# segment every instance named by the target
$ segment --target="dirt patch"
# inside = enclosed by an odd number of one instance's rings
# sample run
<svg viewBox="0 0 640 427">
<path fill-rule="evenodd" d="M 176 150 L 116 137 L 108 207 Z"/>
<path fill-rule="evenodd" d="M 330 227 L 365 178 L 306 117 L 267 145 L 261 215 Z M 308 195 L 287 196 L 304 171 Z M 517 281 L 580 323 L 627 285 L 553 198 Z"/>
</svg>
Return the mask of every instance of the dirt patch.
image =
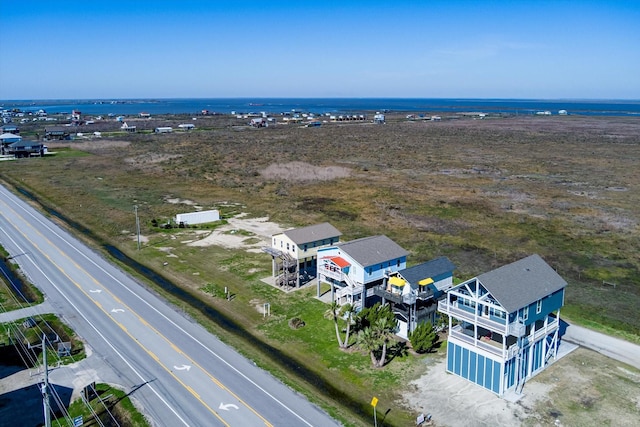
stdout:
<svg viewBox="0 0 640 427">
<path fill-rule="evenodd" d="M 66 148 L 72 148 L 88 152 L 98 152 L 105 149 L 122 148 L 128 147 L 132 142 L 128 141 L 107 139 L 97 139 L 70 142 L 68 141 L 62 141 L 58 142 L 54 141 L 48 141 L 46 144 L 49 150 L 52 151 L 55 149 Z"/>
<path fill-rule="evenodd" d="M 501 399 L 491 392 L 473 384 L 459 377 L 446 372 L 446 360 L 442 360 L 430 368 L 427 374 L 409 384 L 408 391 L 403 397 L 403 403 L 419 413 L 431 414 L 434 422 L 439 426 L 462 427 L 474 427 L 480 425 L 503 426 L 507 427 L 519 425 L 523 419 L 527 417 L 527 412 L 521 405 Z M 530 399 L 536 399 L 539 397 L 532 395 Z M 541 388 L 538 392 L 545 392 Z"/>
<path fill-rule="evenodd" d="M 246 218 L 246 214 L 241 214 L 229 219 L 227 224 L 219 227 L 197 240 L 186 242 L 190 246 L 203 247 L 215 245 L 231 249 L 244 249 L 250 252 L 260 252 L 262 247 L 271 245 L 271 235 L 280 233 L 285 230 L 279 225 L 273 222 L 269 222 L 267 217 L 259 218 Z"/>
<path fill-rule="evenodd" d="M 426 374 L 410 383 L 400 403 L 418 413 L 431 414 L 435 425 L 455 427 L 489 426 L 539 426 L 543 425 L 568 426 L 594 426 L 605 425 L 628 426 L 640 425 L 640 374 L 620 363 L 592 351 L 579 348 L 551 365 L 525 384 L 522 397 L 515 402 L 500 398 L 494 394 L 455 375 L 447 373 L 445 368 L 446 360 L 441 360 L 431 366 Z"/>
<path fill-rule="evenodd" d="M 335 166 L 314 166 L 308 163 L 299 161 L 294 161 L 286 163 L 273 163 L 259 173 L 266 179 L 271 180 L 280 180 L 300 182 L 309 181 L 326 181 L 351 176 L 351 169 L 345 167 Z"/>
<path fill-rule="evenodd" d="M 174 159 L 181 158 L 183 155 L 173 154 L 154 153 L 146 154 L 124 159 L 124 162 L 128 164 L 140 165 L 149 164 L 155 164 L 160 163 Z"/>
</svg>

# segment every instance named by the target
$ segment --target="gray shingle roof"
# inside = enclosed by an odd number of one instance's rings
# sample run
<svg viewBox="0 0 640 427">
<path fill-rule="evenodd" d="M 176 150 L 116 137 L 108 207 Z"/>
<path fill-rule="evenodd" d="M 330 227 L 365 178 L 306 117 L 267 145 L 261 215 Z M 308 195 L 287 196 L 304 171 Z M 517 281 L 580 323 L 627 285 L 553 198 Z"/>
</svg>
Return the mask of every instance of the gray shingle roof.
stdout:
<svg viewBox="0 0 640 427">
<path fill-rule="evenodd" d="M 440 257 L 399 271 L 399 274 L 407 281 L 412 284 L 416 284 L 420 281 L 427 278 L 433 278 L 443 274 L 453 272 L 455 269 L 455 265 L 446 257 Z"/>
<path fill-rule="evenodd" d="M 381 235 L 362 238 L 337 245 L 343 252 L 347 254 L 362 266 L 365 267 L 396 259 L 408 255 L 408 252 L 396 243 L 386 236 Z"/>
<path fill-rule="evenodd" d="M 288 230 L 283 233 L 290 239 L 299 246 L 303 244 L 340 236 L 343 234 L 330 224 L 325 222 L 325 223 L 318 224 L 305 227 Z"/>
<path fill-rule="evenodd" d="M 510 313 L 514 312 L 565 287 L 568 283 L 560 276 L 538 255 L 535 254 L 476 277 L 480 282 L 503 307 Z"/>
<path fill-rule="evenodd" d="M 44 145 L 40 142 L 33 141 L 27 140 L 23 140 L 15 142 L 9 144 L 9 148 L 16 149 L 23 148 L 27 147 L 37 149 L 39 149 Z"/>
</svg>

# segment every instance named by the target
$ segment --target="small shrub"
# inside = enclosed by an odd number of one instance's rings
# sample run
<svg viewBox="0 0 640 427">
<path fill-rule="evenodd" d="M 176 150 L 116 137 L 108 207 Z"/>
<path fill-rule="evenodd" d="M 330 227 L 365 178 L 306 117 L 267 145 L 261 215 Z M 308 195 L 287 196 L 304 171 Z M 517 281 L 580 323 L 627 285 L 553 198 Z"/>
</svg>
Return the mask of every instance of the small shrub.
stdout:
<svg viewBox="0 0 640 427">
<path fill-rule="evenodd" d="M 301 319 L 298 317 L 293 317 L 295 318 L 291 318 L 288 323 L 290 328 L 295 329 L 299 329 L 305 326 L 305 322 Z"/>
<path fill-rule="evenodd" d="M 424 353 L 428 352 L 432 350 L 436 344 L 438 340 L 438 336 L 431 323 L 432 322 L 426 322 L 418 325 L 414 331 L 410 334 L 409 338 L 412 346 L 414 350 L 418 353 Z"/>
<path fill-rule="evenodd" d="M 227 296 L 225 293 L 224 289 L 222 286 L 215 284 L 208 283 L 200 289 L 204 292 L 209 294 L 217 298 L 226 298 Z"/>
</svg>

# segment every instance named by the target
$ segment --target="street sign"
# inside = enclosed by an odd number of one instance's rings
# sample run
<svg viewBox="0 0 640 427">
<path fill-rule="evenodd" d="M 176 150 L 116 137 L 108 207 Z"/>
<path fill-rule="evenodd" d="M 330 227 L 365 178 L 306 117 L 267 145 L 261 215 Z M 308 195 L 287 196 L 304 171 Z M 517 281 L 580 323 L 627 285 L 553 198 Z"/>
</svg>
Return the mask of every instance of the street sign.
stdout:
<svg viewBox="0 0 640 427">
<path fill-rule="evenodd" d="M 374 396 L 371 401 L 371 406 L 376 407 L 378 402 L 378 398 Z"/>
<path fill-rule="evenodd" d="M 80 427 L 84 424 L 83 421 L 83 416 L 82 415 L 75 417 L 73 420 L 73 426 L 76 427 Z"/>
</svg>

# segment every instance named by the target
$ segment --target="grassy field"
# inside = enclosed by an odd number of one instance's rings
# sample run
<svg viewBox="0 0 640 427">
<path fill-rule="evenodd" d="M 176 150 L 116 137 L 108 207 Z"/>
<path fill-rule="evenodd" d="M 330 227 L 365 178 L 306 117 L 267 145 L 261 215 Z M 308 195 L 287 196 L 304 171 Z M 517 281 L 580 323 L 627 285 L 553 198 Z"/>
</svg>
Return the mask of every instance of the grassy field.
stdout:
<svg viewBox="0 0 640 427">
<path fill-rule="evenodd" d="M 0 311 L 10 311 L 41 303 L 43 300 L 43 296 L 40 291 L 26 280 L 20 272 L 18 267 L 3 247 L 0 245 L 0 262 L 4 264 L 0 267 L 4 270 L 0 272 Z M 15 290 L 10 281 L 10 280 L 20 289 Z"/>
<path fill-rule="evenodd" d="M 264 129 L 251 129 L 227 117 L 210 118 L 196 131 L 166 135 L 136 134 L 47 145 L 57 155 L 1 163 L 0 177 L 8 183 L 32 192 L 45 204 L 93 231 L 100 241 L 114 245 L 133 258 L 153 268 L 246 328 L 248 336 L 239 336 L 207 322 L 206 316 L 166 296 L 257 362 L 271 370 L 343 420 L 355 425 L 368 417 L 372 392 L 386 402 L 395 402 L 406 381 L 424 371 L 424 359 L 401 355 L 383 370 L 371 369 L 366 354 L 339 351 L 330 322 L 322 318 L 325 306 L 311 297 L 313 290 L 284 294 L 258 281 L 271 273 L 268 255 L 215 247 L 192 247 L 183 242 L 198 235 L 153 227 L 152 219 L 162 223 L 177 213 L 194 209 L 188 202 L 207 208 L 220 208 L 225 218 L 243 212 L 291 227 L 328 221 L 343 232 L 343 240 L 384 233 L 408 250 L 411 265 L 445 254 L 457 265 L 455 278 L 465 279 L 537 252 L 569 282 L 563 315 L 571 320 L 640 342 L 640 257 L 640 174 L 640 120 L 633 118 L 521 117 L 414 122 L 391 116 L 387 124 L 329 124 L 314 128 L 281 125 Z M 276 349 L 315 373 L 323 384 L 310 384 L 270 357 L 263 347 Z M 136 251 L 134 204 L 138 207 L 145 239 L 142 250 Z M 406 425 L 414 415 L 400 409 L 389 412 L 388 425 Z M 230 301 L 215 297 L 214 289 L 226 286 L 237 296 Z M 295 331 L 287 327 L 290 317 L 301 317 L 308 325 Z M 264 318 L 257 308 L 266 301 L 272 305 L 272 316 Z"/>
<path fill-rule="evenodd" d="M 73 420 L 81 416 L 85 425 L 116 426 L 147 427 L 149 424 L 142 414 L 136 409 L 126 393 L 118 389 L 105 384 L 95 384 L 95 395 L 89 400 L 90 410 L 87 406 L 87 404 L 79 399 L 73 402 L 68 409 L 69 418 Z M 54 424 L 58 423 L 65 426 L 68 421 L 67 418 L 62 417 L 52 421 Z M 95 421 L 95 417 L 99 418 L 100 422 Z"/>
</svg>

